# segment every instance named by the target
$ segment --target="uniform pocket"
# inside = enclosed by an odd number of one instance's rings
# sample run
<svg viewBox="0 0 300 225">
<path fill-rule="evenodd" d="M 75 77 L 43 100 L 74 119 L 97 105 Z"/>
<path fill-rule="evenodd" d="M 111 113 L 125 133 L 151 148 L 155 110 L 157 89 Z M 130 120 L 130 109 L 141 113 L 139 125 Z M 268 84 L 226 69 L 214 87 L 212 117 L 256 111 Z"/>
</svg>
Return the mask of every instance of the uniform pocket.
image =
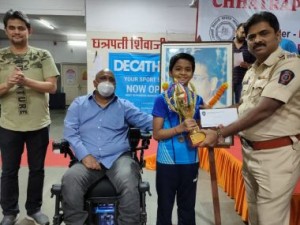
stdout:
<svg viewBox="0 0 300 225">
<path fill-rule="evenodd" d="M 258 101 L 259 98 L 257 97 L 261 96 L 261 94 L 263 90 L 268 83 L 268 79 L 260 79 L 258 80 L 254 83 L 254 84 L 252 88 L 251 95 L 251 100 L 254 101 Z"/>
</svg>

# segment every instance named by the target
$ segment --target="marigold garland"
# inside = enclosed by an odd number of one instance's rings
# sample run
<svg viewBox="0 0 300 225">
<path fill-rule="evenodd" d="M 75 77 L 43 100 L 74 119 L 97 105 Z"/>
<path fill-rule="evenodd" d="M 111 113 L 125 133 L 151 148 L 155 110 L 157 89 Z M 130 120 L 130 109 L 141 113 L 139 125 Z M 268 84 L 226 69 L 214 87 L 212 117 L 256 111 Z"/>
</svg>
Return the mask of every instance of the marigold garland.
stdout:
<svg viewBox="0 0 300 225">
<path fill-rule="evenodd" d="M 214 96 L 208 101 L 208 105 L 211 107 L 212 107 L 217 103 L 228 87 L 228 83 L 226 82 L 222 84 L 219 88 Z"/>
</svg>

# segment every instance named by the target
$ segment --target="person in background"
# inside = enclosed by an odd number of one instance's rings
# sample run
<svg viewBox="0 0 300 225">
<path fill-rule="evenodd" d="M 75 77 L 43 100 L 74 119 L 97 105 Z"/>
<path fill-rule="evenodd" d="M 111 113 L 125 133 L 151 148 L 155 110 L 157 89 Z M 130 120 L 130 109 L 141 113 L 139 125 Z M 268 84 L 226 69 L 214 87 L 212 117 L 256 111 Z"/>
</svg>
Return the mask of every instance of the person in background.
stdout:
<svg viewBox="0 0 300 225">
<path fill-rule="evenodd" d="M 206 140 L 199 146 L 214 146 L 226 137 L 239 133 L 241 137 L 243 158 L 242 172 L 244 179 L 249 212 L 249 221 L 251 225 L 289 225 L 290 215 L 290 203 L 292 194 L 300 175 L 300 59 L 293 53 L 288 54 L 279 47 L 281 35 L 278 19 L 273 13 L 263 11 L 252 15 L 244 26 L 248 44 L 249 50 L 257 59 L 245 76 L 243 83 L 242 101 L 238 109 L 239 119 L 227 126 L 221 126 L 215 130 L 203 130 L 206 134 Z"/>
<path fill-rule="evenodd" d="M 204 101 L 209 101 L 214 95 L 215 91 L 216 91 L 219 79 L 217 76 L 210 76 L 207 65 L 204 64 L 199 61 L 195 61 L 195 70 L 193 76 L 191 80 L 194 85 L 195 83 L 195 86 L 197 94 L 201 95 Z"/>
<path fill-rule="evenodd" d="M 280 46 L 282 49 L 287 51 L 291 53 L 295 53 L 298 54 L 298 50 L 296 45 L 292 40 L 285 38 L 281 38 L 280 45 Z"/>
<path fill-rule="evenodd" d="M 195 225 L 195 211 L 196 189 L 198 177 L 199 160 L 197 147 L 190 147 L 187 135 L 189 131 L 196 128 L 200 119 L 200 115 L 199 111 L 200 107 L 208 107 L 200 96 L 196 95 L 196 91 L 192 91 L 190 96 L 195 97 L 195 113 L 194 118 L 181 119 L 177 112 L 173 111 L 170 106 L 170 102 L 168 99 L 172 98 L 172 87 L 167 90 L 156 98 L 152 113 L 153 117 L 153 138 L 158 141 L 158 145 L 156 170 L 156 188 L 158 197 L 157 218 L 156 225 L 172 225 L 172 214 L 175 198 L 176 197 L 177 203 L 178 225 Z M 169 75 L 184 86 L 187 87 L 194 74 L 195 68 L 195 60 L 192 55 L 185 53 L 179 53 L 170 58 L 169 71 Z"/>
<path fill-rule="evenodd" d="M 37 224 L 46 225 L 50 224 L 47 216 L 41 212 L 44 178 L 44 164 L 49 138 L 50 113 L 48 105 L 49 93 L 55 93 L 57 88 L 57 77 L 59 74 L 51 54 L 46 50 L 37 48 L 30 46 L 28 40 L 31 33 L 31 25 L 29 19 L 22 11 L 8 10 L 4 16 L 3 20 L 5 31 L 10 43 L 9 47 L 0 49 L 0 103 L 1 107 L 0 124 L 0 144 L 2 163 L 1 188 L 1 205 L 4 216 L 0 225 L 12 225 L 16 223 L 19 212 L 18 197 L 19 199 L 18 173 L 22 156 L 24 149 L 24 144 L 26 144 L 29 168 L 29 172 L 27 192 L 27 198 L 25 206 L 27 213 L 27 219 L 34 220 Z"/>
<path fill-rule="evenodd" d="M 234 103 L 238 104 L 240 100 L 242 88 L 242 83 L 245 73 L 255 60 L 255 58 L 248 50 L 247 41 L 246 43 L 244 28 L 244 23 L 240 23 L 237 27 L 235 37 L 233 41 L 233 47 L 234 57 L 238 57 L 239 53 L 242 60 L 239 63 L 239 65 L 235 65 L 233 69 L 233 85 Z"/>
<path fill-rule="evenodd" d="M 140 180 L 140 171 L 138 163 L 131 156 L 129 142 L 127 134 L 130 126 L 136 127 L 146 131 L 152 131 L 152 116 L 142 112 L 130 102 L 124 99 L 118 98 L 115 94 L 116 83 L 114 74 L 109 69 L 105 69 L 98 72 L 93 82 L 95 89 L 94 93 L 76 98 L 69 107 L 64 122 L 64 137 L 69 143 L 79 162 L 67 170 L 62 179 L 62 189 L 64 217 L 64 221 L 66 225 L 84 225 L 88 216 L 88 212 L 84 210 L 84 196 L 90 186 L 106 174 L 120 195 L 118 207 L 118 225 L 140 225 L 140 196 L 138 188 L 138 184 Z"/>
</svg>

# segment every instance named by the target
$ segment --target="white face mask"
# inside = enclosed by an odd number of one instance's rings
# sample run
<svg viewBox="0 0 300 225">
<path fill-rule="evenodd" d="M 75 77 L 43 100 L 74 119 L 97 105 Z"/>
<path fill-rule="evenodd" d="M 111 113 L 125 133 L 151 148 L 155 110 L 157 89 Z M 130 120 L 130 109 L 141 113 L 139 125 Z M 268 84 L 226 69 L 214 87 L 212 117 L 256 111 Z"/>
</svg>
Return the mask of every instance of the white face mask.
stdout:
<svg viewBox="0 0 300 225">
<path fill-rule="evenodd" d="M 98 84 L 97 89 L 101 96 L 105 97 L 109 97 L 110 96 L 114 93 L 115 89 L 114 85 L 108 81 L 104 81 L 106 82 L 102 82 Z"/>
</svg>

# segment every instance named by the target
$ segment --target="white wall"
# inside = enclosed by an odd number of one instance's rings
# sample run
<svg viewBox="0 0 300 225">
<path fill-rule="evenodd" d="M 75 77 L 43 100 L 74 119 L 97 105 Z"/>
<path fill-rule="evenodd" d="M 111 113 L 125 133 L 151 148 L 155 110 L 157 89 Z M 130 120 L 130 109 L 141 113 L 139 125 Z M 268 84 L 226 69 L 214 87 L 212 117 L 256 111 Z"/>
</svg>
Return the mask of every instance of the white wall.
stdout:
<svg viewBox="0 0 300 225">
<path fill-rule="evenodd" d="M 21 10 L 26 12 L 26 14 L 33 14 L 56 15 L 60 15 L 85 16 L 85 0 L 0 0 L 0 13 L 4 13 L 11 8 Z M 50 51 L 53 56 L 56 63 L 68 62 L 77 63 L 87 63 L 86 48 L 72 47 L 68 46 L 66 42 L 59 42 L 55 45 L 50 41 L 36 41 L 30 40 L 29 44 L 33 46 L 46 49 Z M 8 41 L 4 40 L 0 40 L 0 48 L 5 47 L 9 45 Z"/>
<path fill-rule="evenodd" d="M 5 13 L 7 10 L 12 9 L 16 9 L 21 10 L 26 12 L 26 14 L 33 14 L 56 15 L 72 15 L 77 16 L 81 15 L 81 16 L 85 15 L 85 0 L 0 0 L 1 7 L 0 8 L 0 13 Z"/>
<path fill-rule="evenodd" d="M 86 0 L 86 23 L 88 31 L 117 32 L 138 32 L 161 33 L 182 33 L 195 34 L 196 28 L 196 8 L 190 8 L 189 4 L 192 0 L 114 0 Z"/>
</svg>

